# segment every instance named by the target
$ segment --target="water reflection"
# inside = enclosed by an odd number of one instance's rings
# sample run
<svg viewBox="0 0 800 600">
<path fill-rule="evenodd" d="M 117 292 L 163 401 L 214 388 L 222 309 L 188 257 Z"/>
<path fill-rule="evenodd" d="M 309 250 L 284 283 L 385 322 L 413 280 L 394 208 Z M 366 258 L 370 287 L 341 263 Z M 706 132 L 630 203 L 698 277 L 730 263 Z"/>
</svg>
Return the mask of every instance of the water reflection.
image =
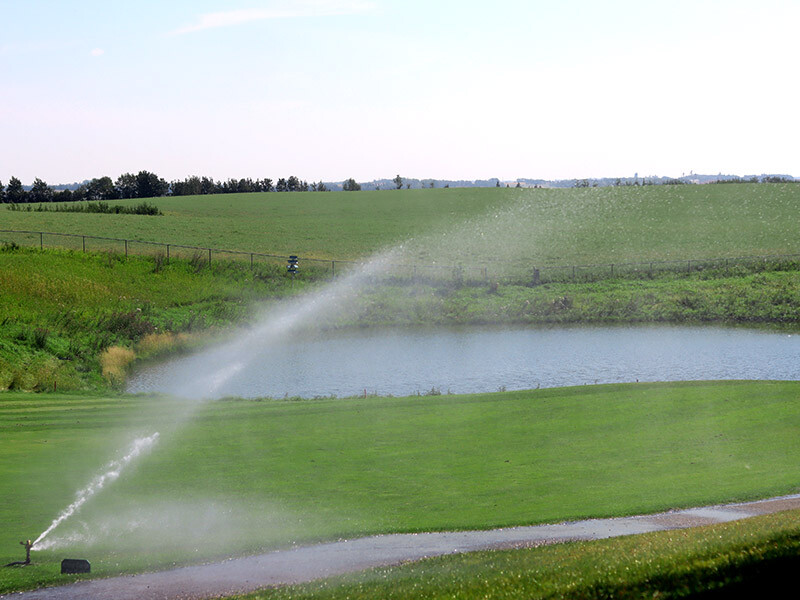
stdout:
<svg viewBox="0 0 800 600">
<path fill-rule="evenodd" d="M 295 338 L 279 347 L 265 347 L 252 356 L 250 362 L 216 391 L 216 396 L 264 397 L 350 395 L 368 394 L 408 395 L 436 390 L 455 393 L 481 392 L 617 382 L 719 379 L 800 379 L 800 335 L 757 330 L 696 327 L 641 326 L 631 327 L 496 328 L 439 328 L 334 332 Z M 129 391 L 157 391 L 181 395 L 174 382 L 191 380 L 191 373 L 203 369 L 203 355 L 183 357 L 144 369 L 131 379 Z"/>
</svg>

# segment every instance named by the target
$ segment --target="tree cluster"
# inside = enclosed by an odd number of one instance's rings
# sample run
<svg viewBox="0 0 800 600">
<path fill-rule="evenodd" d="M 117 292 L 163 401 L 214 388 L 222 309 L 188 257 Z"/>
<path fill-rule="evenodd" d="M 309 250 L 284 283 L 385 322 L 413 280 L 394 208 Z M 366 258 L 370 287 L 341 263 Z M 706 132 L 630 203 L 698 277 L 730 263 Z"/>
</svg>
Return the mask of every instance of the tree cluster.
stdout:
<svg viewBox="0 0 800 600">
<path fill-rule="evenodd" d="M 350 179 L 345 180 L 343 184 L 343 191 L 361 191 L 361 186 L 352 178 L 348 178 Z"/>
<path fill-rule="evenodd" d="M 76 201 L 92 201 L 173 196 L 260 192 L 330 191 L 322 181 L 310 184 L 293 175 L 286 179 L 280 178 L 273 186 L 273 180 L 269 178 L 259 179 L 229 179 L 225 181 L 216 181 L 212 178 L 193 176 L 169 182 L 155 174 L 147 171 L 141 171 L 136 174 L 126 173 L 113 180 L 107 176 L 92 179 L 73 190 L 55 190 L 39 178 L 35 179 L 30 190 L 26 190 L 19 179 L 12 176 L 6 187 L 0 181 L 0 202 L 13 204 Z"/>
</svg>

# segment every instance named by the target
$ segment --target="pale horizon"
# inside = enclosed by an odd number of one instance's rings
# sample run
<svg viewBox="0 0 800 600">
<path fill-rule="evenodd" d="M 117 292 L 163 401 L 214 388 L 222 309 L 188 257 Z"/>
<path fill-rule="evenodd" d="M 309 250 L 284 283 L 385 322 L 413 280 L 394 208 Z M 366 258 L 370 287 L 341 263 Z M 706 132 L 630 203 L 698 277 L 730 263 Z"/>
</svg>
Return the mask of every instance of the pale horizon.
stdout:
<svg viewBox="0 0 800 600">
<path fill-rule="evenodd" d="M 800 129 L 794 106 L 800 3 L 785 0 L 743 1 L 569 1 L 557 3 L 506 0 L 490 7 L 479 2 L 372 0 L 179 0 L 168 4 L 146 1 L 132 5 L 83 0 L 68 3 L 0 0 L 0 17 L 5 25 L 0 45 L 0 183 L 15 175 L 27 186 L 37 177 L 54 186 L 147 169 L 170 181 L 196 175 L 221 179 L 297 177 L 309 181 L 371 181 L 401 175 L 417 179 L 514 181 L 518 178 L 553 180 L 643 176 L 679 177 L 687 173 L 739 175 L 797 174 L 796 145 Z"/>
</svg>

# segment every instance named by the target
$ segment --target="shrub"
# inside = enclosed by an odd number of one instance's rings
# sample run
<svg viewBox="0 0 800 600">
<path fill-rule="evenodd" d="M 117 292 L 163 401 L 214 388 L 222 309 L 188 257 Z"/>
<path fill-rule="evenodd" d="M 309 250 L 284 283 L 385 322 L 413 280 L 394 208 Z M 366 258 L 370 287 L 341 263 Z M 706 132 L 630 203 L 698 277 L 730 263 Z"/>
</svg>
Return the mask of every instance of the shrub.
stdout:
<svg viewBox="0 0 800 600">
<path fill-rule="evenodd" d="M 31 341 L 33 346 L 38 349 L 45 349 L 49 335 L 49 330 L 42 328 L 38 327 L 33 330 Z"/>
<path fill-rule="evenodd" d="M 208 262 L 205 258 L 204 255 L 197 251 L 195 251 L 189 261 L 189 263 L 194 273 L 198 273 L 202 268 L 208 264 Z"/>
<path fill-rule="evenodd" d="M 159 252 L 153 256 L 154 264 L 153 273 L 160 273 L 162 269 L 166 262 L 166 257 L 163 252 Z"/>
<path fill-rule="evenodd" d="M 111 333 L 131 340 L 140 338 L 155 331 L 154 325 L 150 322 L 142 318 L 141 311 L 139 309 L 127 312 L 115 312 L 102 319 L 101 327 Z"/>
</svg>

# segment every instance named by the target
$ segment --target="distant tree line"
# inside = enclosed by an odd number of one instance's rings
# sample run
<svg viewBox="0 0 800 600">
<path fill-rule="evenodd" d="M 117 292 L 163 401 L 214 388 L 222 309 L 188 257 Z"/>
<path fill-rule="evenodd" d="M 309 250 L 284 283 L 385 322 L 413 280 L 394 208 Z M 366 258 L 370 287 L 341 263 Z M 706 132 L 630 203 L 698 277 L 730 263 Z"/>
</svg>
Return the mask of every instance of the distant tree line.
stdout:
<svg viewBox="0 0 800 600">
<path fill-rule="evenodd" d="M 755 183 L 798 183 L 800 180 L 798 180 L 780 176 L 764 176 L 760 178 L 756 176 L 753 176 L 748 178 L 734 177 L 727 178 L 714 181 L 711 183 L 720 184 L 732 184 Z"/>
<path fill-rule="evenodd" d="M 378 189 L 424 188 L 449 187 L 452 182 L 455 187 L 501 187 L 501 181 L 496 178 L 490 180 L 443 182 L 431 179 L 420 180 L 404 178 L 398 174 L 393 180 L 381 180 L 360 184 L 350 177 L 341 184 L 309 183 L 294 176 L 279 179 L 275 183 L 271 178 L 255 179 L 248 178 L 219 181 L 209 177 L 194 176 L 168 182 L 154 173 L 147 171 L 141 171 L 136 174 L 126 173 L 113 180 L 107 176 L 92 179 L 72 189 L 54 189 L 38 177 L 27 190 L 18 178 L 12 176 L 6 186 L 0 180 L 0 203 L 16 204 L 77 201 L 104 201 L 120 199 L 149 198 L 157 197 L 262 192 L 283 192 L 332 191 L 328 186 L 346 191 L 356 191 Z M 696 183 L 692 178 L 635 178 L 561 180 L 553 181 L 520 179 L 516 183 L 516 187 L 522 187 L 522 182 L 528 187 L 575 187 L 671 185 Z M 702 175 L 707 183 L 799 183 L 800 179 L 774 175 L 765 175 L 744 178 L 720 175 L 717 179 Z"/>
<path fill-rule="evenodd" d="M 611 185 L 616 187 L 623 186 L 642 186 L 665 185 L 688 185 L 697 183 L 690 178 L 664 178 L 650 179 L 636 177 L 632 179 L 616 178 Z M 754 176 L 745 178 L 726 176 L 719 179 L 706 181 L 705 183 L 721 184 L 752 183 L 800 183 L 800 179 L 794 179 L 789 177 L 764 175 L 760 177 Z M 575 179 L 573 183 L 572 187 L 580 188 L 597 187 L 602 187 L 605 180 Z"/>
<path fill-rule="evenodd" d="M 15 204 L 78 201 L 102 201 L 124 199 L 195 195 L 266 192 L 330 191 L 322 181 L 310 184 L 294 176 L 278 179 L 275 184 L 271 178 L 257 179 L 229 179 L 225 181 L 217 181 L 208 177 L 191 176 L 183 180 L 176 180 L 169 182 L 155 174 L 147 171 L 141 171 L 136 174 L 126 173 L 113 180 L 107 176 L 92 179 L 74 189 L 55 190 L 40 178 L 36 178 L 29 190 L 25 189 L 19 179 L 12 176 L 6 186 L 0 180 L 0 202 Z M 354 180 L 350 179 L 354 190 L 361 188 Z"/>
</svg>

